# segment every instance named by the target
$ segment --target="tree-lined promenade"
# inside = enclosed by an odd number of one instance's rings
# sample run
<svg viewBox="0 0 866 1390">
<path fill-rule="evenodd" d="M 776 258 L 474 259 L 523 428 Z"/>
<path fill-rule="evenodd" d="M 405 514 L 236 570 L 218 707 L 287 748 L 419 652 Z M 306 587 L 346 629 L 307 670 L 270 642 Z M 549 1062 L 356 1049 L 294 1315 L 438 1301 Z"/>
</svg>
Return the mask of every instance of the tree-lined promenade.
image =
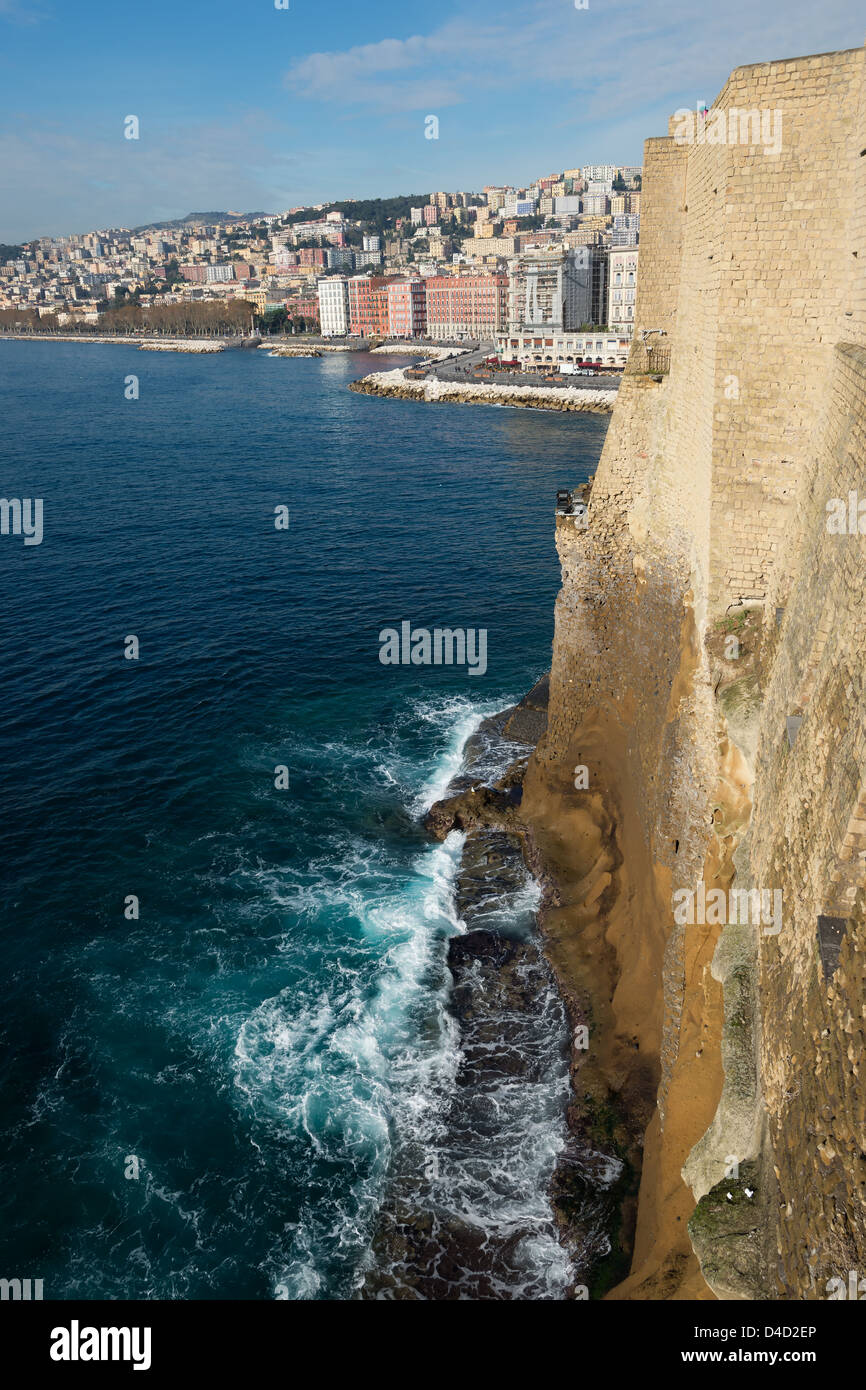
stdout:
<svg viewBox="0 0 866 1390">
<path fill-rule="evenodd" d="M 224 302 L 143 306 L 133 303 L 109 309 L 100 314 L 96 322 L 77 322 L 71 319 L 61 324 L 55 314 L 41 316 L 34 310 L 0 309 L 0 332 L 40 334 L 123 336 L 138 335 L 178 337 L 246 336 L 256 327 L 255 309 L 249 302 L 239 299 Z"/>
</svg>

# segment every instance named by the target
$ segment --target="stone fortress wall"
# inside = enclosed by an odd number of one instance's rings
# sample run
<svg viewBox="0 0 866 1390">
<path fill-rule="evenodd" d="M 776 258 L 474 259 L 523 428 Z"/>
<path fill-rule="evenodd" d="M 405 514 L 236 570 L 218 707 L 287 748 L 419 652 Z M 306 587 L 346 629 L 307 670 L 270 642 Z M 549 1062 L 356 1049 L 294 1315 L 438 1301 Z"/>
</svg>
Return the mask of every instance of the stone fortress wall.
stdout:
<svg viewBox="0 0 866 1390">
<path fill-rule="evenodd" d="M 682 118 L 645 147 L 641 255 L 634 344 L 593 486 L 586 531 L 556 519 L 563 585 L 557 601 L 549 727 L 528 779 L 529 804 L 572 805 L 570 768 L 583 759 L 617 824 L 624 866 L 610 873 L 608 938 L 619 963 L 609 1022 L 623 1048 L 607 1044 L 611 1090 L 624 1085 L 626 1032 L 632 1035 L 658 1082 L 658 1107 L 647 1135 L 631 1277 L 612 1296 L 825 1297 L 828 1279 L 866 1273 L 866 1099 L 862 1077 L 866 1024 L 866 535 L 829 532 L 827 502 L 858 494 L 866 532 L 866 51 L 859 49 L 738 68 L 713 104 L 700 141 L 686 142 Z M 782 892 L 782 925 L 777 933 L 764 922 L 676 925 L 671 894 L 704 884 Z M 664 330 L 670 370 L 650 373 L 641 330 Z M 727 1211 L 717 1198 L 739 1180 Z M 720 655 L 727 629 L 743 634 Z"/>
</svg>

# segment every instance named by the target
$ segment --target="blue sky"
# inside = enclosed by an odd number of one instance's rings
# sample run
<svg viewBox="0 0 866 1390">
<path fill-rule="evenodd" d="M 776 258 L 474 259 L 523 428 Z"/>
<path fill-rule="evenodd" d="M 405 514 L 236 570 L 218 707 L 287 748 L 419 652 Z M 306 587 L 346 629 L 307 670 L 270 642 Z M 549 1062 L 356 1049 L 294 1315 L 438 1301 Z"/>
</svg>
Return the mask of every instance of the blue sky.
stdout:
<svg viewBox="0 0 866 1390">
<path fill-rule="evenodd" d="M 863 0 L 639 0 L 588 0 L 589 9 L 577 10 L 573 0 L 403 0 L 290 0 L 286 11 L 267 0 L 0 0 L 0 242 L 177 217 L 198 209 L 269 210 L 332 199 L 526 182 L 536 176 L 589 162 L 640 163 L 644 137 L 666 133 L 669 113 L 713 98 L 736 65 L 861 45 L 865 35 Z M 140 140 L 123 139 L 123 119 L 131 113 L 140 117 Z M 439 117 L 439 140 L 424 139 L 424 118 Z"/>
</svg>

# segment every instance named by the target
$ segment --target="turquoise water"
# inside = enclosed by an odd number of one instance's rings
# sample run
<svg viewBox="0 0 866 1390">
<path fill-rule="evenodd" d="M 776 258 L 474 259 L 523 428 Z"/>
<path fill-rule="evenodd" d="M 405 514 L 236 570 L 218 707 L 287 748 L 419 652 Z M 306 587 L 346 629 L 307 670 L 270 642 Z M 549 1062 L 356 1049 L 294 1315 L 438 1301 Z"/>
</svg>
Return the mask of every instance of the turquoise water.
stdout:
<svg viewBox="0 0 866 1390">
<path fill-rule="evenodd" d="M 235 351 L 208 357 L 136 352 L 132 347 L 0 341 L 4 496 L 44 498 L 43 543 L 2 535 L 2 857 L 4 862 L 0 1199 L 4 1274 L 45 1279 L 45 1298 L 349 1298 L 358 1289 L 396 1150 L 434 1141 L 460 1062 L 443 961 L 447 936 L 461 929 L 451 895 L 462 837 L 431 845 L 418 819 L 459 768 L 463 742 L 482 717 L 519 697 L 548 666 L 558 569 L 552 538 L 555 488 L 585 479 L 600 454 L 608 418 L 379 400 L 347 391 L 348 380 L 391 361 L 354 355 L 294 361 Z M 510 1193 L 473 1190 L 479 1220 L 499 1221 L 501 1203 L 522 1202 L 539 1235 L 522 1256 L 553 1297 L 566 1275 L 545 1223 L 545 1185 L 561 1135 L 564 1090 L 553 1036 L 549 1082 Z M 486 674 L 455 666 L 382 666 L 378 632 L 407 620 L 416 626 L 487 629 Z M 274 507 L 289 507 L 289 530 L 275 530 Z M 124 399 L 128 374 L 139 376 L 139 400 Z M 129 635 L 139 638 L 139 660 L 123 659 Z M 289 788 L 274 787 L 278 766 L 288 768 Z M 139 900 L 138 919 L 123 914 L 130 894 Z"/>
</svg>

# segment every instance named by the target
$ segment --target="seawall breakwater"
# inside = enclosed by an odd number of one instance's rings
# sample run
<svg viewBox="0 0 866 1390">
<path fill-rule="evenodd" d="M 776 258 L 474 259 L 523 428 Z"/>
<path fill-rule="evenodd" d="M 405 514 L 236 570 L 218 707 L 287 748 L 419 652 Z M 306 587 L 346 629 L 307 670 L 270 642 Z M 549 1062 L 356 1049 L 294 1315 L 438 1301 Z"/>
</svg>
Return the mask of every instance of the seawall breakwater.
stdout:
<svg viewBox="0 0 866 1390">
<path fill-rule="evenodd" d="M 173 338 L 169 337 L 149 338 L 122 334 L 54 333 L 45 334 L 3 332 L 0 336 L 0 341 L 5 339 L 19 341 L 82 343 L 99 345 L 114 344 L 136 347 L 140 350 L 197 353 L 218 353 L 229 347 L 240 347 L 251 340 L 240 337 L 234 338 L 204 337 L 188 338 Z"/>
<path fill-rule="evenodd" d="M 531 388 L 494 384 L 445 382 L 432 377 L 417 381 L 407 378 L 402 368 L 385 372 L 373 373 L 350 384 L 350 389 L 360 393 L 393 398 L 424 401 L 430 403 L 468 403 L 492 406 L 496 405 L 548 410 L 608 413 L 612 410 L 614 393 L 570 387 L 545 387 Z"/>
</svg>

